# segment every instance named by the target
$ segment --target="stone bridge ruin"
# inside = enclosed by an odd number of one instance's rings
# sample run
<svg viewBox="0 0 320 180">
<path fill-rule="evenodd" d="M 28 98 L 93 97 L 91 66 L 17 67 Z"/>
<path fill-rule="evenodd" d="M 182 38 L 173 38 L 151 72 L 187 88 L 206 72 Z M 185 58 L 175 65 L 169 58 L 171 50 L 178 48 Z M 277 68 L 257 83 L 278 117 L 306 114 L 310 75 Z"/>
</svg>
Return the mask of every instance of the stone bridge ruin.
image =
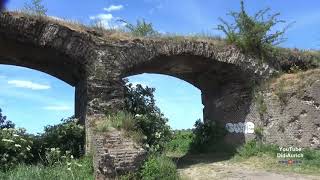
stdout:
<svg viewBox="0 0 320 180">
<path fill-rule="evenodd" d="M 128 170 L 126 167 L 135 168 L 134 161 L 141 156 L 134 154 L 139 151 L 132 151 L 129 162 L 122 162 L 121 159 L 126 151 L 125 147 L 130 145 L 130 141 L 122 140 L 117 132 L 111 136 L 96 136 L 90 132 L 90 120 L 104 115 L 107 110 L 118 110 L 122 108 L 124 95 L 124 85 L 123 78 L 143 73 L 155 73 L 173 76 L 188 82 L 201 90 L 202 97 L 204 120 L 219 122 L 224 125 L 228 123 L 245 123 L 247 114 L 249 113 L 252 100 L 252 82 L 257 82 L 273 73 L 274 69 L 263 63 L 257 63 L 258 61 L 241 53 L 237 48 L 225 44 L 185 39 L 181 40 L 167 38 L 118 38 L 111 36 L 103 36 L 80 27 L 61 22 L 41 18 L 25 16 L 11 13 L 2 13 L 0 17 L 0 64 L 4 64 L 21 66 L 44 72 L 64 81 L 75 88 L 75 114 L 86 127 L 87 149 L 95 151 L 95 167 L 98 174 L 97 179 L 102 179 L 115 173 Z M 230 133 L 224 140 L 229 143 L 236 144 L 244 143 L 247 137 L 244 133 Z M 115 141 L 120 141 L 117 151 L 122 153 L 112 153 L 110 149 L 106 150 L 106 146 Z M 116 157 L 121 160 L 116 165 L 106 161 Z M 115 172 L 109 168 L 116 168 Z"/>
</svg>

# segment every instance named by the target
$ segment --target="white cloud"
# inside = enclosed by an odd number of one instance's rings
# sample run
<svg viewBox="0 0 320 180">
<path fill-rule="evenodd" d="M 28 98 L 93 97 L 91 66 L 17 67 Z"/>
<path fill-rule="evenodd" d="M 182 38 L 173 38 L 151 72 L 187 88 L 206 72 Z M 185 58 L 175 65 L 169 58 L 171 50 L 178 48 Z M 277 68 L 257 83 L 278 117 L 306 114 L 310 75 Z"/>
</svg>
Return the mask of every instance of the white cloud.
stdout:
<svg viewBox="0 0 320 180">
<path fill-rule="evenodd" d="M 67 111 L 71 110 L 71 107 L 70 106 L 62 105 L 58 106 L 60 105 L 56 106 L 47 106 L 42 109 L 53 111 Z"/>
<path fill-rule="evenodd" d="M 105 11 L 110 12 L 114 11 L 118 11 L 124 8 L 123 5 L 111 5 L 107 8 L 104 8 Z"/>
<path fill-rule="evenodd" d="M 109 28 L 111 25 L 112 21 L 114 18 L 112 14 L 99 14 L 95 16 L 90 16 L 90 19 L 99 22 L 97 23 L 101 23 L 104 27 Z"/>
<path fill-rule="evenodd" d="M 52 88 L 48 85 L 40 84 L 29 81 L 19 80 L 11 80 L 7 82 L 8 84 L 13 85 L 16 87 L 21 88 L 23 88 L 35 90 L 46 90 Z"/>
</svg>

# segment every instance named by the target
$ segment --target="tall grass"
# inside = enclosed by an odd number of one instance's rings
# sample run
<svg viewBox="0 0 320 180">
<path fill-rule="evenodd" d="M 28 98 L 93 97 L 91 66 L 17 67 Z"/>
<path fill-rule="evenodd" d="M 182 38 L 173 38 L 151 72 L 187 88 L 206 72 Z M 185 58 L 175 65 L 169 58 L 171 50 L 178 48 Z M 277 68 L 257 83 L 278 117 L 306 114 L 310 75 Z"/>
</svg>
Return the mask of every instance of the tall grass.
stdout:
<svg viewBox="0 0 320 180">
<path fill-rule="evenodd" d="M 142 143 L 145 137 L 143 136 L 145 136 L 139 128 L 137 127 L 135 118 L 134 117 L 131 113 L 128 113 L 123 111 L 119 111 L 119 112 L 108 114 L 105 118 L 96 120 L 93 125 L 96 131 L 97 132 L 101 133 L 105 132 L 109 132 L 113 130 L 117 130 L 125 132 L 124 133 L 127 137 L 131 137 L 134 141 L 138 143 Z"/>
<path fill-rule="evenodd" d="M 40 164 L 38 165 L 20 165 L 15 168 L 10 170 L 6 172 L 0 172 L 0 179 L 3 180 L 94 180 L 94 173 L 92 163 L 92 157 L 88 156 L 79 160 L 75 160 L 71 162 L 66 163 L 53 166 L 45 166 Z"/>
</svg>

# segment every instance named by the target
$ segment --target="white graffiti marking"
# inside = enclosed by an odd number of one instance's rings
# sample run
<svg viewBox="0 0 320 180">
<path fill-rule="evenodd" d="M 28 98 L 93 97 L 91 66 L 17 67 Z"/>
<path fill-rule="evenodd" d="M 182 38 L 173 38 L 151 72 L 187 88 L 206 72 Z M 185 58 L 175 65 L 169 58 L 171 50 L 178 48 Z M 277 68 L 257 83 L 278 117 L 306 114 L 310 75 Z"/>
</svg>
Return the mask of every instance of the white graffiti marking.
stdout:
<svg viewBox="0 0 320 180">
<path fill-rule="evenodd" d="M 250 134 L 254 133 L 254 123 L 250 122 L 246 122 L 244 123 L 240 122 L 235 124 L 229 123 L 227 123 L 225 127 L 226 128 L 228 132 L 233 133 L 239 133 Z"/>
</svg>

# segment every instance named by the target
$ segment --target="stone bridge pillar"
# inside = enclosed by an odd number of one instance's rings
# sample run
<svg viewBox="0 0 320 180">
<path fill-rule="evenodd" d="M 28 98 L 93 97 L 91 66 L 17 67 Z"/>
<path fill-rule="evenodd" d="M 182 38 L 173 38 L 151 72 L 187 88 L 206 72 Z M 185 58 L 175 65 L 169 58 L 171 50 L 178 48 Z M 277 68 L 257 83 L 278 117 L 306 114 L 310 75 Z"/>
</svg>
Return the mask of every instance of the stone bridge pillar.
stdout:
<svg viewBox="0 0 320 180">
<path fill-rule="evenodd" d="M 119 175 L 124 174 L 128 172 L 137 170 L 144 159 L 145 155 L 145 150 L 138 144 L 127 136 L 122 132 L 117 130 L 111 130 L 107 132 L 97 132 L 92 122 L 94 121 L 103 119 L 108 112 L 115 112 L 123 109 L 124 97 L 124 81 L 114 72 L 109 74 L 110 70 L 102 68 L 98 66 L 94 66 L 94 71 L 91 71 L 86 79 L 78 84 L 76 88 L 76 98 L 78 102 L 76 106 L 76 111 L 81 119 L 85 121 L 86 135 L 86 153 L 91 153 L 93 156 L 93 160 L 96 179 L 100 180 L 109 179 L 114 179 Z M 78 112 L 85 112 L 84 114 Z"/>
<path fill-rule="evenodd" d="M 204 106 L 203 113 L 205 123 L 206 122 L 210 121 L 218 123 L 224 127 L 229 123 L 237 125 L 245 124 L 247 115 L 249 111 L 252 100 L 252 89 L 243 82 L 230 82 L 230 83 L 223 85 L 216 86 L 215 88 L 202 90 L 202 102 Z M 234 132 L 229 132 L 228 130 L 225 140 L 226 143 L 235 146 L 245 143 L 245 139 L 246 137 L 244 131 Z"/>
</svg>

